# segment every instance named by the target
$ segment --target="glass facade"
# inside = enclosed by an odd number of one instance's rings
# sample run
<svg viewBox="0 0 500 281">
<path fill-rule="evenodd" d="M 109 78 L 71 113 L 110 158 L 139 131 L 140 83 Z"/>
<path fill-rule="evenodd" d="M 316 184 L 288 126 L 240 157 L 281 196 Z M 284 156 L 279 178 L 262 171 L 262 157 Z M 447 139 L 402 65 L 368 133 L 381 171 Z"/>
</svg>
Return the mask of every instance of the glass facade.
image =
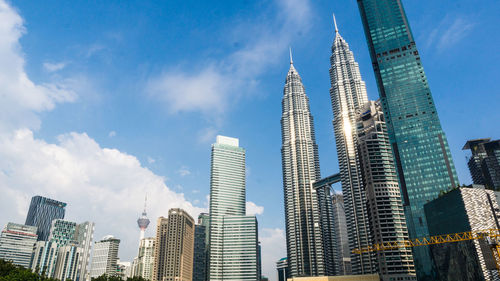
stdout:
<svg viewBox="0 0 500 281">
<path fill-rule="evenodd" d="M 5 227 L 1 233 L 0 240 L 0 259 L 10 261 L 14 264 L 29 268 L 33 250 L 33 247 L 37 240 L 37 229 L 36 227 L 13 223 L 9 222 Z"/>
<path fill-rule="evenodd" d="M 25 225 L 36 226 L 37 230 L 38 240 L 41 241 L 47 241 L 49 237 L 50 231 L 52 225 L 52 221 L 56 219 L 64 219 L 66 203 L 40 196 L 33 196 L 31 202 L 25 224 Z"/>
<path fill-rule="evenodd" d="M 468 166 L 474 184 L 484 185 L 489 189 L 500 191 L 500 140 L 492 141 L 488 138 L 483 139 L 469 140 L 462 149 L 469 149 L 472 155 L 468 159 Z"/>
<path fill-rule="evenodd" d="M 429 235 L 423 210 L 423 205 L 428 201 L 436 198 L 441 190 L 446 190 L 457 185 L 458 181 L 446 138 L 441 126 L 423 67 L 401 0 L 357 0 L 375 74 L 390 141 L 392 147 L 399 179 L 410 237 L 414 238 Z M 428 249 L 420 247 L 414 249 L 415 263 L 419 279 L 432 279 L 432 272 Z"/>
<path fill-rule="evenodd" d="M 111 276 L 115 276 L 119 273 L 117 271 L 118 253 L 120 240 L 110 235 L 103 237 L 102 240 L 95 242 L 90 270 L 90 278 L 96 278 L 104 274 Z"/>
<path fill-rule="evenodd" d="M 209 280 L 258 280 L 257 254 L 257 224 L 255 216 L 246 216 L 245 165 L 245 150 L 239 146 L 239 140 L 235 138 L 217 136 L 217 141 L 212 146 L 210 189 L 209 244 L 209 265 L 208 270 Z"/>
</svg>

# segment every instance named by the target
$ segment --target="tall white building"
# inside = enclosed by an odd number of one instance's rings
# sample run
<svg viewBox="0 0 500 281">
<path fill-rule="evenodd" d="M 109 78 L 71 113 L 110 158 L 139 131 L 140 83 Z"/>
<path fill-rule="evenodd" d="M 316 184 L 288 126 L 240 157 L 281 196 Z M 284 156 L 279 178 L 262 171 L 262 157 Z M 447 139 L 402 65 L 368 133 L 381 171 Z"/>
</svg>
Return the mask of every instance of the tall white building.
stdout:
<svg viewBox="0 0 500 281">
<path fill-rule="evenodd" d="M 210 192 L 209 261 L 209 280 L 213 281 L 220 280 L 258 280 L 257 249 L 258 245 L 257 238 L 257 222 L 255 216 L 246 216 L 245 171 L 245 150 L 239 146 L 239 139 L 222 136 L 217 136 L 216 143 L 212 145 Z"/>
<path fill-rule="evenodd" d="M 37 240 L 37 227 L 13 223 L 9 222 L 2 231 L 0 237 L 0 259 L 12 261 L 13 263 L 27 268 L 29 267 L 34 244 Z"/>
<path fill-rule="evenodd" d="M 111 235 L 107 235 L 102 240 L 95 242 L 92 259 L 90 271 L 90 277 L 95 278 L 105 274 L 109 276 L 116 276 L 117 272 L 118 252 L 120 240 Z"/>
<path fill-rule="evenodd" d="M 141 239 L 140 243 L 138 256 L 134 262 L 132 276 L 139 276 L 145 278 L 143 279 L 152 280 L 153 274 L 154 257 L 154 253 L 155 237 L 145 238 Z"/>
<path fill-rule="evenodd" d="M 363 180 L 358 150 L 357 151 L 358 142 L 356 130 L 356 119 L 361 110 L 368 101 L 365 83 L 361 78 L 358 63 L 354 60 L 354 56 L 347 43 L 340 35 L 335 21 L 335 37 L 332 48 L 330 75 L 331 86 L 330 91 L 333 113 L 333 124 L 340 172 L 343 196 L 348 233 L 349 247 L 351 251 L 356 248 L 365 247 L 371 244 L 372 239 L 369 227 L 368 211 L 366 207 L 366 196 L 363 184 Z M 376 266 L 372 253 L 359 254 L 351 254 L 352 274 L 367 274 L 376 272 Z"/>
<path fill-rule="evenodd" d="M 282 158 L 283 180 L 285 211 L 286 235 L 288 262 L 291 277 L 324 275 L 325 271 L 322 244 L 321 232 L 319 224 L 319 213 L 316 195 L 311 183 L 320 179 L 319 159 L 312 116 L 310 112 L 309 103 L 301 78 L 294 67 L 292 58 L 290 54 L 290 67 L 287 75 L 282 102 L 282 116 L 281 120 L 282 146 L 281 150 Z"/>
</svg>

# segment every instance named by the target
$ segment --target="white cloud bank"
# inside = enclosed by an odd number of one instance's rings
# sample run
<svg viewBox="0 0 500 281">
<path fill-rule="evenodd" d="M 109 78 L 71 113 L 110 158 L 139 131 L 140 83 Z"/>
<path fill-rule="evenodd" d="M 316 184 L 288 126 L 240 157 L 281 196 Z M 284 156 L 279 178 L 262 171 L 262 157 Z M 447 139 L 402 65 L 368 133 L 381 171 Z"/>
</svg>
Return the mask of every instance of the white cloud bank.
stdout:
<svg viewBox="0 0 500 281">
<path fill-rule="evenodd" d="M 246 203 L 246 214 L 249 215 L 262 215 L 264 211 L 264 207 L 263 206 L 259 206 L 254 203 L 255 202 L 248 201 Z"/>
<path fill-rule="evenodd" d="M 4 1 L 0 0 L 0 70 L 0 188 L 2 196 L 0 196 L 0 224 L 5 225 L 8 221 L 24 223 L 31 197 L 35 195 L 47 196 L 68 203 L 66 214 L 67 219 L 79 222 L 90 220 L 96 223 L 95 241 L 107 234 L 112 234 L 121 239 L 120 257 L 128 259 L 136 255 L 139 235 L 136 220 L 142 210 L 144 196 L 148 194 L 148 214 L 152 221 L 148 233 L 154 233 L 155 219 L 159 216 L 167 214 L 169 208 L 178 207 L 185 209 L 195 218 L 203 209 L 194 206 L 186 200 L 183 194 L 174 192 L 165 185 L 164 178 L 155 174 L 141 165 L 137 158 L 116 149 L 104 148 L 85 133 L 69 133 L 58 136 L 56 143 L 49 143 L 34 136 L 34 131 L 40 127 L 39 112 L 52 110 L 57 103 L 72 102 L 78 98 L 74 87 L 82 86 L 69 79 L 54 83 L 36 84 L 30 80 L 24 69 L 24 60 L 19 43 L 19 39 L 25 31 L 22 19 L 17 12 Z M 49 66 L 55 71 L 59 66 Z"/>
</svg>

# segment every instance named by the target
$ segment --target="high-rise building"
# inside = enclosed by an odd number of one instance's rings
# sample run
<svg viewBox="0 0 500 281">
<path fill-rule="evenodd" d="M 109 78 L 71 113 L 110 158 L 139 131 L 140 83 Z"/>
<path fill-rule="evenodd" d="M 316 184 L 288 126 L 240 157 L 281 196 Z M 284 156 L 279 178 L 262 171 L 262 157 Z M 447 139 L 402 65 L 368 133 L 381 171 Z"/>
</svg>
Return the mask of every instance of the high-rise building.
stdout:
<svg viewBox="0 0 500 281">
<path fill-rule="evenodd" d="M 159 217 L 157 221 L 156 237 L 154 248 L 155 257 L 154 259 L 153 274 L 152 281 L 162 281 L 166 269 L 165 258 L 167 254 L 166 248 L 167 250 L 167 240 L 168 222 L 168 218 L 163 217 Z"/>
<path fill-rule="evenodd" d="M 357 147 L 358 143 L 356 129 L 356 119 L 361 110 L 368 100 L 365 83 L 362 79 L 358 65 L 348 44 L 339 33 L 335 19 L 335 38 L 332 45 L 332 54 L 330 58 L 330 79 L 331 83 L 330 94 L 333 112 L 333 124 L 337 150 L 342 189 L 348 233 L 349 247 L 351 251 L 356 248 L 365 247 L 371 244 L 372 238 L 370 234 L 368 217 L 366 205 L 366 199 Z M 362 274 L 373 273 L 376 269 L 372 254 L 366 252 L 360 255 L 352 253 L 351 258 L 352 274 Z"/>
<path fill-rule="evenodd" d="M 348 235 L 346 219 L 345 212 L 345 208 L 342 194 L 334 193 L 331 194 L 333 209 L 334 232 L 335 238 L 335 249 L 336 249 L 334 258 L 336 267 L 336 271 L 338 275 L 352 275 L 351 262 L 351 253 L 349 249 Z"/>
<path fill-rule="evenodd" d="M 58 219 L 64 219 L 66 203 L 40 196 L 33 196 L 31 202 L 25 224 L 25 225 L 36 226 L 37 230 L 38 240 L 41 241 L 47 241 L 48 239 L 53 220 Z"/>
<path fill-rule="evenodd" d="M 288 257 L 283 257 L 285 258 L 282 258 L 277 262 L 276 263 L 277 272 L 278 276 L 278 281 L 287 281 L 288 277 L 290 276 L 289 273 L 287 258 Z"/>
<path fill-rule="evenodd" d="M 36 227 L 9 222 L 2 231 L 0 237 L 0 258 L 8 261 L 12 261 L 12 263 L 18 265 L 28 268 L 30 265 L 33 247 L 37 240 L 37 229 Z"/>
<path fill-rule="evenodd" d="M 456 188 L 425 204 L 425 212 L 430 236 L 492 229 L 500 229 L 500 208 L 497 200 L 498 192 L 480 188 L 476 185 L 472 187 Z M 434 280 L 452 280 L 457 281 L 480 280 L 500 280 L 497 264 L 492 251 L 496 251 L 485 238 L 451 243 L 447 243 L 431 246 L 431 252 L 437 274 Z"/>
<path fill-rule="evenodd" d="M 207 256 L 206 231 L 206 225 L 196 225 L 195 228 L 194 251 L 193 268 L 193 281 L 203 281 L 207 280 L 206 271 Z"/>
<path fill-rule="evenodd" d="M 145 199 L 144 208 L 143 212 L 141 216 L 137 221 L 138 225 L 140 229 L 140 237 L 139 241 L 140 241 L 144 238 L 145 232 L 150 222 L 150 221 L 147 216 L 146 208 L 147 196 Z"/>
<path fill-rule="evenodd" d="M 211 162 L 210 197 L 209 256 L 209 280 L 213 281 L 220 280 L 258 280 L 257 249 L 257 222 L 255 216 L 246 216 L 245 171 L 245 150 L 239 146 L 239 139 L 222 136 L 217 136 L 216 143 L 212 145 Z"/>
<path fill-rule="evenodd" d="M 154 259 L 154 252 L 155 238 L 151 237 L 149 238 L 145 238 L 141 239 L 139 248 L 139 252 L 134 265 L 133 276 L 138 276 L 148 280 L 152 280 L 153 275 Z"/>
<path fill-rule="evenodd" d="M 500 140 L 491 141 L 488 137 L 484 139 L 468 140 L 463 149 L 471 150 L 471 155 L 468 160 L 468 166 L 474 184 L 484 185 L 489 189 L 500 191 Z"/>
<path fill-rule="evenodd" d="M 325 274 L 321 234 L 319 226 L 319 214 L 316 195 L 311 184 L 320 179 L 319 159 L 312 116 L 310 112 L 309 103 L 301 78 L 294 66 L 290 54 L 290 67 L 286 77 L 282 102 L 282 116 L 281 120 L 282 146 L 281 150 L 282 160 L 285 214 L 287 253 L 291 277 L 302 276 L 315 276 Z"/>
<path fill-rule="evenodd" d="M 168 281 L 192 281 L 193 266 L 194 236 L 195 223 L 192 217 L 182 209 L 174 208 L 169 210 L 165 237 L 161 237 L 161 239 L 165 239 L 165 249 L 163 256 L 159 255 L 156 256 L 156 260 L 163 264 L 163 272 L 160 268 L 155 280 Z"/>
<path fill-rule="evenodd" d="M 108 276 L 117 276 L 117 271 L 118 253 L 120 240 L 111 235 L 106 235 L 102 240 L 95 242 L 92 259 L 90 273 L 90 278 L 95 278 L 105 274 Z"/>
<path fill-rule="evenodd" d="M 370 101 L 366 105 L 357 119 L 357 129 L 359 154 L 367 200 L 367 205 L 371 235 L 373 239 L 373 244 L 393 243 L 409 239 L 397 176 L 383 114 L 382 109 L 379 102 Z M 377 270 L 383 281 L 398 280 L 416 280 L 411 248 L 399 248 L 395 249 L 375 252 L 377 264 Z"/>
<path fill-rule="evenodd" d="M 410 238 L 428 236 L 428 231 L 423 207 L 425 203 L 438 197 L 439 192 L 458 185 L 458 180 L 446 137 L 442 129 L 416 44 L 401 0 L 357 0 L 377 83 L 390 141 L 395 161 Z M 418 247 L 413 250 L 418 280 L 432 279 L 432 269 L 428 247 Z"/>
<path fill-rule="evenodd" d="M 33 257 L 31 263 L 31 269 L 48 277 L 63 280 L 69 279 L 75 281 L 86 280 L 88 276 L 88 267 L 94 228 L 94 222 L 86 222 L 79 224 L 73 222 L 60 219 L 53 220 L 48 241 L 38 241 L 35 246 L 33 252 Z"/>
<path fill-rule="evenodd" d="M 131 277 L 132 270 L 132 266 L 131 262 L 122 261 L 118 260 L 117 265 L 117 276 L 119 276 L 122 280 L 126 280 L 130 277 Z"/>
<path fill-rule="evenodd" d="M 318 205 L 320 221 L 320 227 L 322 240 L 325 274 L 328 276 L 340 275 L 336 258 L 338 242 L 335 233 L 335 224 L 331 192 L 332 185 L 340 181 L 340 174 L 335 174 L 313 183 L 313 187 L 316 193 Z"/>
</svg>

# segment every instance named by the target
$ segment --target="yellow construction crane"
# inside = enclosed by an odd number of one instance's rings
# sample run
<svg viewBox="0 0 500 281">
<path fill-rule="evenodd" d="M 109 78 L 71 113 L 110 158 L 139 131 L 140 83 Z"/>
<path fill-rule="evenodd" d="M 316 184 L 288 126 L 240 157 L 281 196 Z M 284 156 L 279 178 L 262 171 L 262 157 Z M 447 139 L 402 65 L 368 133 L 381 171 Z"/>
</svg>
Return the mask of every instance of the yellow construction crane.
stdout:
<svg viewBox="0 0 500 281">
<path fill-rule="evenodd" d="M 494 259 L 495 259 L 497 268 L 500 272 L 500 229 L 487 229 L 485 230 L 481 230 L 457 233 L 440 235 L 420 238 L 409 240 L 404 240 L 375 244 L 360 248 L 354 249 L 353 253 L 359 254 L 363 253 L 380 251 L 391 250 L 401 248 L 407 248 L 421 246 L 426 246 L 438 244 L 449 243 L 464 241 L 486 239 L 492 251 Z"/>
</svg>

